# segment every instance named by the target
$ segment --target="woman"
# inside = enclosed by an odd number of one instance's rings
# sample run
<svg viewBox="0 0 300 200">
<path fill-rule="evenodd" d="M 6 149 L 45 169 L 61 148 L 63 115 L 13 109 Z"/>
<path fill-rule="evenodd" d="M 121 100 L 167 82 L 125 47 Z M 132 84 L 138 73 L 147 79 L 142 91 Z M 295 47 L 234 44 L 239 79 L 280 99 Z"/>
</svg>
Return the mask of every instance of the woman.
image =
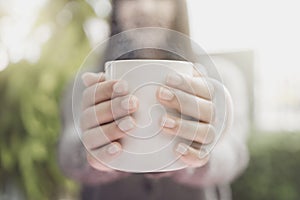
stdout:
<svg viewBox="0 0 300 200">
<path fill-rule="evenodd" d="M 198 145 L 190 146 L 179 143 L 175 152 L 182 155 L 181 160 L 190 167 L 173 172 L 153 174 L 133 174 L 113 170 L 103 165 L 88 153 L 87 154 L 77 135 L 73 124 L 71 103 L 72 99 L 71 88 L 66 93 L 63 104 L 63 134 L 60 141 L 59 152 L 60 163 L 63 170 L 66 174 L 82 183 L 82 199 L 179 199 L 228 199 L 227 185 L 245 168 L 248 158 L 245 138 L 246 126 L 235 123 L 232 131 L 219 142 L 210 156 L 199 158 L 200 149 Z M 92 131 L 95 127 L 101 127 L 105 134 L 110 136 L 111 141 L 98 140 L 90 150 L 104 160 L 111 160 L 117 157 L 122 150 L 122 144 L 117 141 L 124 136 L 124 132 L 134 128 L 134 119 L 123 114 L 117 123 L 111 116 L 110 102 L 125 99 L 128 93 L 125 82 L 114 80 L 106 81 L 102 73 L 85 73 L 82 78 L 86 88 L 83 92 L 81 126 L 83 135 Z M 171 29 L 189 35 L 185 0 L 114 0 L 111 22 L 111 35 L 135 28 L 148 27 L 158 27 Z M 203 123 L 207 128 L 205 132 L 210 128 L 210 120 L 213 114 L 210 108 L 211 100 L 207 88 L 203 87 L 196 77 L 191 78 L 180 76 L 186 82 L 192 83 L 198 92 L 188 91 L 184 85 L 175 85 L 173 80 L 178 80 L 177 76 L 171 76 L 167 82 L 168 86 L 173 87 L 189 94 L 189 98 L 201 98 L 205 103 L 199 106 L 204 108 L 198 123 Z M 181 60 L 183 59 L 166 51 L 151 49 L 132 51 L 118 58 L 120 59 L 148 58 L 153 59 L 170 59 Z M 158 101 L 164 106 L 177 109 L 178 102 L 170 90 L 158 90 Z M 178 126 L 179 121 L 176 117 L 169 115 L 163 128 L 170 133 Z M 125 109 L 130 114 L 135 112 L 138 108 L 138 98 L 129 98 L 129 106 L 125 108 L 119 103 L 120 109 Z M 96 107 L 101 115 L 93 124 L 87 114 L 89 109 Z M 208 138 L 213 139 L 213 132 L 208 130 L 208 137 L 199 139 L 190 138 L 194 145 L 212 141 L 203 141 Z M 116 51 L 115 46 L 109 45 L 102 63 L 111 59 L 111 53 Z M 236 113 L 240 119 L 245 120 L 247 113 L 236 108 Z M 154 39 L 152 43 L 161 43 L 166 41 L 167 36 L 161 36 Z M 98 87 L 95 101 L 90 101 L 94 94 L 90 92 L 94 86 Z M 244 100 L 233 94 L 237 91 L 232 91 L 233 101 L 238 101 L 242 104 Z M 193 109 L 189 109 L 184 114 L 191 116 L 199 116 L 199 113 L 191 113 Z M 129 41 L 134 42 L 138 41 L 139 35 L 131 35 Z M 191 51 L 191 47 L 187 46 L 185 51 Z M 98 71 L 103 72 L 103 64 Z M 95 142 L 86 140 L 85 144 Z M 179 134 L 187 134 L 186 130 Z M 111 97 L 114 92 L 117 96 Z"/>
</svg>

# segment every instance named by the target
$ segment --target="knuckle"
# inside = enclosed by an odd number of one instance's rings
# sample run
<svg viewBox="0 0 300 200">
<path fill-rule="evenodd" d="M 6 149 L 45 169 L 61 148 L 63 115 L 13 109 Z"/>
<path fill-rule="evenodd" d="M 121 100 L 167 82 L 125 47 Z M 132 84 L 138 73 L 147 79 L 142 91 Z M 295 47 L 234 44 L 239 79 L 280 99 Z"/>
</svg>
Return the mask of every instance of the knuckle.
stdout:
<svg viewBox="0 0 300 200">
<path fill-rule="evenodd" d="M 215 127 L 210 124 L 209 123 L 206 134 L 207 136 L 207 143 L 210 143 L 215 139 L 216 131 Z"/>
<path fill-rule="evenodd" d="M 213 102 L 205 100 L 206 101 L 201 101 L 203 100 L 199 101 L 198 106 L 198 115 L 199 119 L 203 119 L 202 120 L 209 123 L 213 121 L 214 118 L 213 118 L 215 106 Z"/>
<path fill-rule="evenodd" d="M 122 108 L 122 99 L 118 98 L 116 98 L 110 101 L 108 106 L 109 108 L 107 109 L 108 113 L 112 115 L 114 119 L 119 118 L 117 117 L 123 113 L 121 112 L 124 112 Z"/>
<path fill-rule="evenodd" d="M 113 94 L 113 86 L 115 82 L 111 81 L 106 81 L 108 82 L 104 82 L 101 84 L 106 84 L 100 89 L 102 90 L 101 93 L 103 92 L 106 97 L 111 98 Z"/>
<path fill-rule="evenodd" d="M 194 132 L 197 134 L 193 137 L 195 137 L 195 141 L 202 144 L 205 143 L 205 136 L 207 132 L 207 131 L 200 128 L 196 128 L 198 129 Z"/>
<path fill-rule="evenodd" d="M 88 123 L 87 118 L 88 120 L 87 114 L 88 116 L 88 111 L 86 110 L 84 110 L 81 115 L 80 118 L 80 127 L 82 131 L 85 131 L 88 127 Z"/>
<path fill-rule="evenodd" d="M 98 146 L 95 144 L 94 144 L 93 140 L 90 139 L 90 136 L 88 132 L 84 132 L 84 134 L 82 136 L 82 141 L 85 146 L 88 150 L 90 150 Z"/>
<path fill-rule="evenodd" d="M 85 123 L 83 115 L 80 116 L 80 122 L 79 120 L 80 126 L 81 131 L 85 131 Z"/>
<path fill-rule="evenodd" d="M 84 109 L 89 106 L 90 103 L 89 92 L 88 88 L 84 90 L 82 94 L 81 108 Z"/>
<path fill-rule="evenodd" d="M 97 125 L 101 124 L 101 119 L 102 119 L 99 111 L 98 110 L 98 104 L 97 106 L 93 106 L 86 109 L 82 112 L 82 117 L 81 115 L 83 128 L 86 129 L 90 127 L 91 126 Z"/>
<path fill-rule="evenodd" d="M 189 105 L 195 101 L 191 101 L 191 100 L 188 95 L 180 91 L 181 92 L 174 92 L 176 98 L 174 99 L 176 99 L 174 103 L 177 109 L 179 109 L 179 110 L 184 108 L 184 106 Z"/>
<path fill-rule="evenodd" d="M 187 102 L 188 104 L 190 100 L 188 95 L 185 93 L 181 91 L 177 91 L 179 92 L 175 92 L 175 95 L 179 97 L 178 98 L 181 104 L 183 105 L 187 105 Z"/>
<path fill-rule="evenodd" d="M 83 92 L 83 99 L 86 100 L 84 99 L 88 98 L 89 88 L 86 88 Z"/>
<path fill-rule="evenodd" d="M 91 121 L 96 123 L 100 125 L 101 123 L 102 125 L 103 121 L 105 118 L 106 117 L 103 117 L 107 115 L 106 111 L 107 113 L 106 109 L 103 109 L 103 104 L 99 104 L 95 106 L 88 108 L 90 109 L 89 114 L 89 118 L 87 118 Z"/>
<path fill-rule="evenodd" d="M 99 89 L 100 87 L 101 89 L 101 85 L 100 84 L 102 83 L 100 83 L 96 84 L 96 85 L 89 88 L 88 88 L 87 92 L 88 90 L 88 98 L 93 98 L 94 100 L 99 92 L 100 94 Z"/>
<path fill-rule="evenodd" d="M 213 125 L 209 124 L 208 123 L 207 127 L 206 131 L 208 132 L 206 133 L 213 134 L 215 133 L 215 129 Z"/>
</svg>

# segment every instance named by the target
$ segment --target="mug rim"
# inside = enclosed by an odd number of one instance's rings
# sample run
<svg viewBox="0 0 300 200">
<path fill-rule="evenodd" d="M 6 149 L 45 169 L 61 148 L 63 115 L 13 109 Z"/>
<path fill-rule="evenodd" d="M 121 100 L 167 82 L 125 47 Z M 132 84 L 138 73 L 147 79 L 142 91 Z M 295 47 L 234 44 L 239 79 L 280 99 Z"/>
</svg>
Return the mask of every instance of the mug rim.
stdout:
<svg viewBox="0 0 300 200">
<path fill-rule="evenodd" d="M 107 61 L 105 64 L 105 70 L 106 72 L 108 68 L 112 66 L 111 64 L 114 63 L 120 63 L 137 62 L 155 62 L 159 63 L 157 62 L 164 63 L 179 63 L 184 64 L 193 65 L 193 63 L 188 61 L 174 60 L 168 60 L 152 59 L 130 59 L 126 60 L 117 60 Z"/>
</svg>

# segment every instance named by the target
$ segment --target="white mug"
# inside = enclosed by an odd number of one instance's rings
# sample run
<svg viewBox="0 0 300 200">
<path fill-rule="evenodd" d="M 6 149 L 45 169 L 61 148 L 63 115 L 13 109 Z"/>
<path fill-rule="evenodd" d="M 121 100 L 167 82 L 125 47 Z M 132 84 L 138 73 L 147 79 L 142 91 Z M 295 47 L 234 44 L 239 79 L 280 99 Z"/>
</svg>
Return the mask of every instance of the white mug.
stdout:
<svg viewBox="0 0 300 200">
<path fill-rule="evenodd" d="M 166 76 L 170 73 L 181 73 L 192 76 L 193 70 L 193 64 L 189 62 L 168 60 L 150 60 L 142 59 L 138 60 L 124 60 L 110 61 L 105 64 L 105 75 L 107 80 L 116 79 L 127 81 L 128 85 L 129 94 L 134 95 L 139 99 L 139 109 L 132 115 L 136 121 L 137 127 L 133 130 L 127 133 L 120 141 L 122 145 L 123 151 L 117 158 L 110 162 L 105 164 L 114 169 L 129 172 L 161 172 L 177 170 L 187 167 L 180 159 L 180 155 L 175 154 L 174 149 L 179 142 L 186 142 L 186 140 L 177 136 L 164 134 L 161 133 L 161 121 L 163 116 L 168 112 L 177 113 L 173 110 L 167 110 L 156 100 L 156 92 L 159 86 L 165 85 Z"/>
</svg>

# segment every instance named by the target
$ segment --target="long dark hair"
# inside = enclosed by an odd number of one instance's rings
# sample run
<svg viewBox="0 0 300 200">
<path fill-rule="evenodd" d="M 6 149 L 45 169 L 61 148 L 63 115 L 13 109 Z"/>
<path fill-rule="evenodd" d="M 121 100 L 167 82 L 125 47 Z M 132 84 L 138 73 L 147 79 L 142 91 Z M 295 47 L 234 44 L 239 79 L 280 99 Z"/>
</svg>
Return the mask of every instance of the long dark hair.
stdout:
<svg viewBox="0 0 300 200">
<path fill-rule="evenodd" d="M 170 60 L 187 60 L 180 56 L 171 52 L 165 50 L 148 48 L 149 49 L 135 50 L 127 53 L 117 58 L 112 57 L 114 51 L 116 51 L 116 45 L 110 42 L 106 50 L 104 60 L 102 61 L 106 62 L 112 60 L 140 59 L 150 59 L 154 58 Z M 187 12 L 187 6 L 185 0 L 173 0 L 176 5 L 176 12 L 175 17 L 173 21 L 172 30 L 176 31 L 189 37 L 189 24 Z M 112 0 L 112 11 L 110 21 L 111 34 L 110 35 L 111 37 L 122 32 L 127 30 L 122 30 L 120 25 L 117 20 L 118 10 L 118 2 L 121 0 Z M 188 41 L 182 48 L 184 48 L 183 51 L 188 52 L 192 52 L 191 46 Z M 138 53 L 142 51 L 144 52 L 142 54 Z M 177 41 L 172 41 L 175 42 Z"/>
</svg>

